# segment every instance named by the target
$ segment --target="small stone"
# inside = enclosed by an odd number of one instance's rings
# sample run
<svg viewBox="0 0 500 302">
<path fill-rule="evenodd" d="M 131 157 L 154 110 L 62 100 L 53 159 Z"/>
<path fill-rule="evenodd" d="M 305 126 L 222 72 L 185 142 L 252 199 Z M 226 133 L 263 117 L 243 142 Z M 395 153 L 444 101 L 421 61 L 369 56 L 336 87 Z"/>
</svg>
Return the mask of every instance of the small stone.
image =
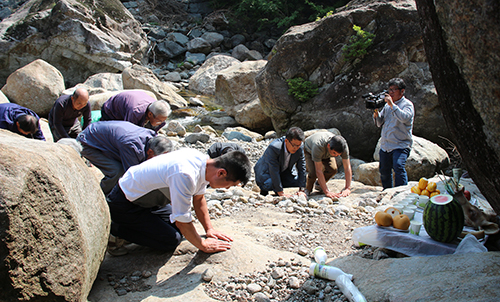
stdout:
<svg viewBox="0 0 500 302">
<path fill-rule="evenodd" d="M 307 203 L 310 208 L 318 208 L 319 206 L 318 202 L 314 201 L 316 200 L 310 199 L 312 200 L 308 200 Z"/>
<path fill-rule="evenodd" d="M 247 287 L 247 291 L 251 294 L 253 294 L 261 291 L 262 289 L 263 288 L 259 285 L 255 283 L 250 283 Z"/>
<path fill-rule="evenodd" d="M 288 282 L 289 287 L 290 287 L 294 289 L 296 289 L 300 288 L 300 282 L 298 278 L 296 277 L 291 277 Z"/>
<path fill-rule="evenodd" d="M 271 275 L 273 279 L 279 279 L 283 277 L 285 273 L 283 269 L 279 268 L 275 268 L 272 272 Z"/>
<path fill-rule="evenodd" d="M 378 260 L 386 258 L 390 258 L 389 257 L 382 248 L 378 248 L 374 251 L 373 255 L 373 259 L 376 260 Z"/>
<path fill-rule="evenodd" d="M 302 287 L 307 293 L 311 295 L 315 295 L 318 289 L 317 288 L 311 280 L 309 280 L 305 282 Z"/>
<path fill-rule="evenodd" d="M 116 292 L 118 296 L 122 296 L 127 294 L 127 290 L 123 288 L 118 288 L 120 289 L 116 289 Z"/>
<path fill-rule="evenodd" d="M 308 253 L 308 249 L 306 247 L 302 246 L 300 248 L 299 246 L 298 253 L 298 254 L 302 256 L 306 256 Z"/>
<path fill-rule="evenodd" d="M 203 272 L 202 277 L 202 279 L 206 282 L 210 282 L 214 276 L 214 273 L 212 269 L 208 268 Z"/>
<path fill-rule="evenodd" d="M 148 278 L 152 276 L 152 272 L 150 271 L 143 271 L 142 273 L 142 277 L 144 278 Z"/>
<path fill-rule="evenodd" d="M 254 302 L 269 302 L 271 301 L 267 295 L 263 293 L 259 292 L 253 295 Z"/>
</svg>

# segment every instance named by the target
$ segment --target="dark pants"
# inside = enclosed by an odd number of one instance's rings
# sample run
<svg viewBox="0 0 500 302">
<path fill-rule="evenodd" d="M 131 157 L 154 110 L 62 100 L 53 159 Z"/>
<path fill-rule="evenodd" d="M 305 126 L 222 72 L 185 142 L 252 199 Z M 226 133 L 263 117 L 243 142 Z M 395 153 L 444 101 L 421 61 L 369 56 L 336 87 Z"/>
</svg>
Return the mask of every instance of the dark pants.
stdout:
<svg viewBox="0 0 500 302">
<path fill-rule="evenodd" d="M 281 183 L 283 188 L 298 187 L 303 186 L 303 184 L 300 184 L 297 171 L 295 166 L 290 170 L 288 169 L 280 173 L 280 177 Z M 259 178 L 259 181 L 256 181 L 257 184 L 261 190 L 266 191 L 274 191 L 274 189 L 271 177 L 268 173 L 263 175 L 264 182 L 260 181 L 263 178 Z"/>
<path fill-rule="evenodd" d="M 312 192 L 315 182 L 317 178 L 316 174 L 316 170 L 314 162 L 310 153 L 304 151 L 305 155 L 307 175 L 306 189 L 308 192 Z M 337 173 L 337 166 L 335 157 L 331 157 L 326 159 L 322 159 L 323 169 L 323 173 L 326 183 Z"/>
<path fill-rule="evenodd" d="M 380 156 L 379 163 L 379 170 L 380 172 L 382 185 L 384 189 L 393 187 L 393 175 L 392 171 L 394 170 L 394 179 L 395 187 L 405 185 L 407 185 L 408 181 L 407 173 L 405 167 L 406 161 L 408 157 L 410 152 L 409 148 L 403 149 L 396 149 L 390 152 L 386 152 L 380 149 L 379 156 Z"/>
<path fill-rule="evenodd" d="M 125 173 L 122 163 L 119 161 L 109 157 L 100 150 L 87 146 L 82 144 L 82 148 L 81 155 L 88 159 L 89 161 L 99 169 L 100 169 L 104 176 L 100 184 L 103 191 L 105 195 L 109 194 L 118 182 L 119 178 Z"/>
<path fill-rule="evenodd" d="M 82 132 L 82 128 L 78 117 L 73 125 L 68 127 L 64 127 L 65 130 L 69 137 L 72 138 L 76 139 L 77 135 Z M 54 142 L 56 142 L 63 138 L 61 135 L 52 124 L 48 124 L 51 131 L 53 138 Z"/>
<path fill-rule="evenodd" d="M 159 215 L 152 213 L 152 209 L 138 206 L 127 200 L 118 183 L 107 196 L 107 200 L 111 215 L 111 234 L 115 236 L 126 240 L 130 242 L 160 250 L 169 251 L 173 251 L 180 243 L 182 239 L 182 235 L 174 223 L 170 223 L 168 215 Z"/>
</svg>

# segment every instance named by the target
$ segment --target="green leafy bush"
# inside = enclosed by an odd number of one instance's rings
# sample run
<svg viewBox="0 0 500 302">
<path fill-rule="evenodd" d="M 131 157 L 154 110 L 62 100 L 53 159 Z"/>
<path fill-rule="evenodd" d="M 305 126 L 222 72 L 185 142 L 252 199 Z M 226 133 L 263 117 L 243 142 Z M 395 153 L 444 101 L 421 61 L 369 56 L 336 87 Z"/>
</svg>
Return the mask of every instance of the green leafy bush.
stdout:
<svg viewBox="0 0 500 302">
<path fill-rule="evenodd" d="M 289 88 L 288 90 L 288 94 L 293 96 L 297 101 L 302 102 L 306 102 L 318 94 L 318 87 L 311 82 L 302 78 L 298 77 L 293 79 L 288 79 L 287 82 Z"/>
<path fill-rule="evenodd" d="M 363 58 L 367 54 L 367 50 L 373 43 L 373 39 L 375 38 L 375 34 L 368 32 L 362 30 L 361 27 L 354 25 L 353 28 L 357 34 L 350 36 L 348 44 L 343 47 L 344 60 L 348 61 L 352 59 Z"/>
</svg>

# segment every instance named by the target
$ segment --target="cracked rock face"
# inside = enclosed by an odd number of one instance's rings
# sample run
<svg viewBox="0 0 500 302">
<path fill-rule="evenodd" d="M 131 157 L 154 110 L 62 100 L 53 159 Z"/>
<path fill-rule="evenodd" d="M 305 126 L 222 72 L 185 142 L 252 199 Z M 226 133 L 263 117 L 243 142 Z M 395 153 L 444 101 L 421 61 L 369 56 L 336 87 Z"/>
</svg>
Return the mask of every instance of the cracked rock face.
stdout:
<svg viewBox="0 0 500 302">
<path fill-rule="evenodd" d="M 37 59 L 42 59 L 48 62 L 60 70 L 69 86 L 82 82 L 89 76 L 102 72 L 119 72 L 142 59 L 147 46 L 147 40 L 139 22 L 135 20 L 125 7 L 118 0 L 104 1 L 95 1 L 91 4 L 83 1 L 57 0 L 50 2 L 39 0 L 27 2 L 0 24 L 0 71 L 0 82 L 4 82 L 8 75 L 17 69 Z"/>
</svg>

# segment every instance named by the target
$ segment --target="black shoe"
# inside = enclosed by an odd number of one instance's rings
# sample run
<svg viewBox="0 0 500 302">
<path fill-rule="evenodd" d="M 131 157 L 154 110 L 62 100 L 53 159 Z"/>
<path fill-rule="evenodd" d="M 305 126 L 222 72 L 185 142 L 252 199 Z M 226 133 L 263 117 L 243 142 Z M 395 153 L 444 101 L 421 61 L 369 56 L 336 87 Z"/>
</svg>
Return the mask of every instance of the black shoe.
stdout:
<svg viewBox="0 0 500 302">
<path fill-rule="evenodd" d="M 268 191 L 261 190 L 260 193 L 260 195 L 267 196 L 268 195 Z"/>
</svg>

